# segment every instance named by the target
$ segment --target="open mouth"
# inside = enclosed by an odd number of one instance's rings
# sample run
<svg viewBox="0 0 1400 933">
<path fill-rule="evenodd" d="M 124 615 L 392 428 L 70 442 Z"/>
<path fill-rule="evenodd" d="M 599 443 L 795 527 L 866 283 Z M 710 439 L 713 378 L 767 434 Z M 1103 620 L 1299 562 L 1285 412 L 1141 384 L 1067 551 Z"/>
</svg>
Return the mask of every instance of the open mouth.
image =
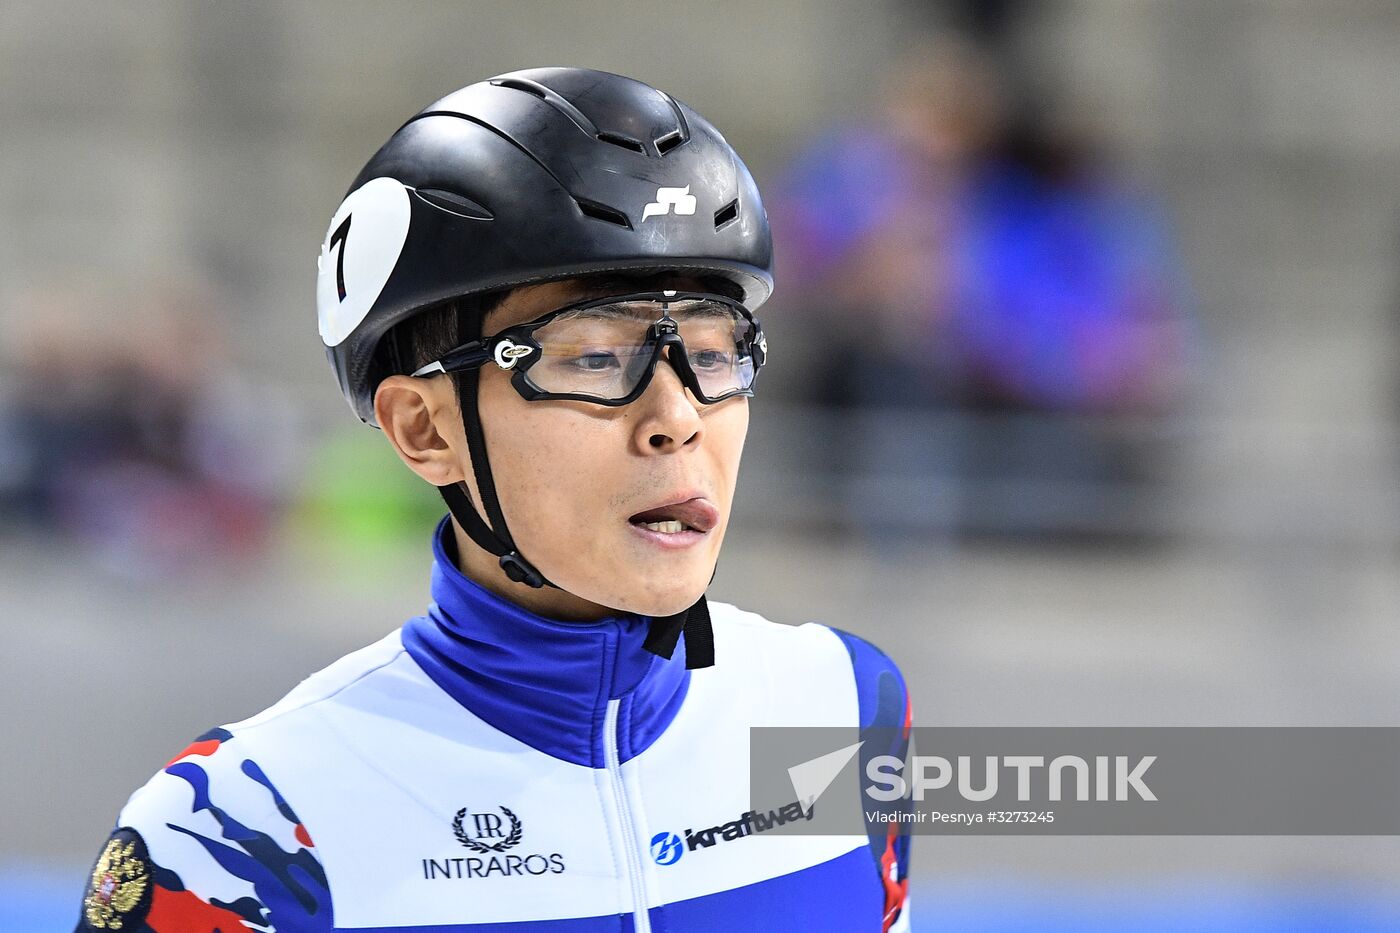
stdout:
<svg viewBox="0 0 1400 933">
<path fill-rule="evenodd" d="M 675 533 L 687 530 L 694 530 L 689 525 L 677 520 L 663 520 L 659 521 L 640 521 L 635 523 L 647 529 L 663 533 Z"/>
<path fill-rule="evenodd" d="M 696 497 L 682 501 L 659 506 L 635 514 L 628 519 L 630 524 L 659 534 L 677 534 L 688 532 L 707 533 L 717 525 L 719 516 L 716 508 L 707 499 Z"/>
</svg>

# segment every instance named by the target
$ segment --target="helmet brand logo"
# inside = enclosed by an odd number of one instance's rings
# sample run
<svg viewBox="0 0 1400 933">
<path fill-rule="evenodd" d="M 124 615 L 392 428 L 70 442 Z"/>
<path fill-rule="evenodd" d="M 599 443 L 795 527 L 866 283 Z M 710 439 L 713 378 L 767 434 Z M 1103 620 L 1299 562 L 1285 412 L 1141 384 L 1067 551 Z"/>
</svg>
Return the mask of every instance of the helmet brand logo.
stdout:
<svg viewBox="0 0 1400 933">
<path fill-rule="evenodd" d="M 645 205 L 641 222 L 645 222 L 649 217 L 670 214 L 672 206 L 676 215 L 692 215 L 696 213 L 697 200 L 695 196 L 689 194 L 689 185 L 682 187 L 658 187 L 655 201 Z"/>
</svg>

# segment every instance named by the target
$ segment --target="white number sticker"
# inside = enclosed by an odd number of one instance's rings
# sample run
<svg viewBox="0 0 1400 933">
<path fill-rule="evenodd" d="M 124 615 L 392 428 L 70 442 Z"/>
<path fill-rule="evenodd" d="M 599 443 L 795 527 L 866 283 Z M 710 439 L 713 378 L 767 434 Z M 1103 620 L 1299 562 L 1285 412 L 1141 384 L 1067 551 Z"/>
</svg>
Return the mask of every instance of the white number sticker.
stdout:
<svg viewBox="0 0 1400 933">
<path fill-rule="evenodd" d="M 364 319 L 378 298 L 398 261 L 408 234 L 411 210 L 408 192 L 402 183 L 392 178 L 382 177 L 371 180 L 347 196 L 331 220 L 318 261 L 317 303 L 320 335 L 326 347 L 336 346 L 345 340 Z"/>
</svg>

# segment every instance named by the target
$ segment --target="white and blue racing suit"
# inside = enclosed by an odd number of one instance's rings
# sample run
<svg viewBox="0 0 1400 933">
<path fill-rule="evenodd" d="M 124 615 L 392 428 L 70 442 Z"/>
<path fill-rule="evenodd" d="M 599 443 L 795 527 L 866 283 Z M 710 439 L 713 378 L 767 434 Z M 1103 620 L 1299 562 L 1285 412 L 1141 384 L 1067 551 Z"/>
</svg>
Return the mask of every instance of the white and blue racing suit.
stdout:
<svg viewBox="0 0 1400 933">
<path fill-rule="evenodd" d="M 212 730 L 187 747 L 129 799 L 92 873 L 78 929 L 160 933 L 374 931 L 457 933 L 666 933 L 742 929 L 802 933 L 907 930 L 908 827 L 862 836 L 808 836 L 761 832 L 764 822 L 802 815 L 749 810 L 749 728 L 765 726 L 908 726 L 909 698 L 897 668 L 883 653 L 858 637 L 820 624 L 780 625 L 724 604 L 711 603 L 716 666 L 687 670 L 682 642 L 669 661 L 642 649 L 648 620 L 630 615 L 586 623 L 550 621 L 506 601 L 463 576 L 451 558 L 451 529 L 445 520 L 436 536 L 429 612 L 306 679 L 279 702 L 256 716 Z"/>
</svg>

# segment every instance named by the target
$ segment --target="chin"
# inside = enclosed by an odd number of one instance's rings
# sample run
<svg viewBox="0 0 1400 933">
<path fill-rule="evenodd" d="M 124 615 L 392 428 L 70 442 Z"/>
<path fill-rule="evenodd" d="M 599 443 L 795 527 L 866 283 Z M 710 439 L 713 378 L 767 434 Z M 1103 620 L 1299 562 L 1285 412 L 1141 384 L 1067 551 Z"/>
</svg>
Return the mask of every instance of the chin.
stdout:
<svg viewBox="0 0 1400 933">
<path fill-rule="evenodd" d="M 632 594 L 624 594 L 623 604 L 620 608 L 641 615 L 656 617 L 673 615 L 688 609 L 703 595 L 708 584 L 708 579 L 704 579 L 687 586 L 676 586 L 673 581 L 667 581 L 670 585 L 661 590 L 639 586 Z"/>
</svg>

